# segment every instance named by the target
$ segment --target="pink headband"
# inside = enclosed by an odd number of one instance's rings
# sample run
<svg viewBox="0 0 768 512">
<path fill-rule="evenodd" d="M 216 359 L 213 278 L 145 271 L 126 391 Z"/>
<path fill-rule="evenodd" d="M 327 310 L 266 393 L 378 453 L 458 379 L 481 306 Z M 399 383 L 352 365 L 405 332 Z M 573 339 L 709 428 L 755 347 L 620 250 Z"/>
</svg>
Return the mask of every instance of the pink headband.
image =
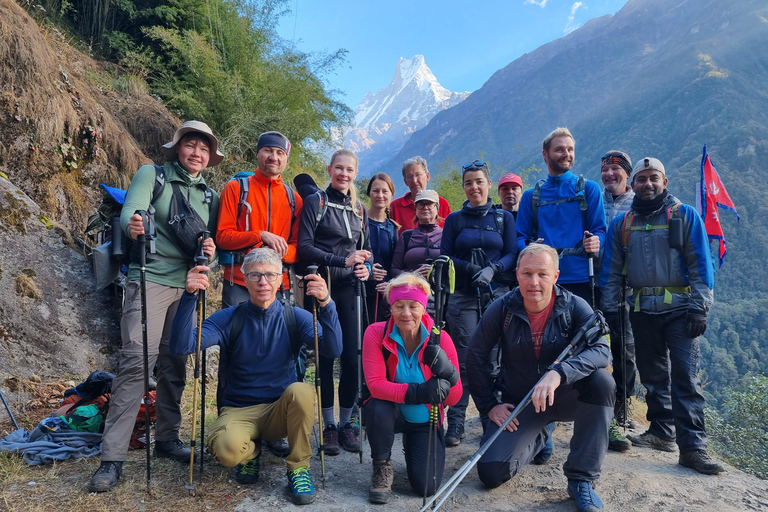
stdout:
<svg viewBox="0 0 768 512">
<path fill-rule="evenodd" d="M 413 300 L 419 302 L 425 309 L 427 306 L 427 295 L 421 287 L 409 285 L 403 285 L 391 289 L 389 293 L 389 300 L 390 304 L 394 304 L 397 300 Z"/>
</svg>

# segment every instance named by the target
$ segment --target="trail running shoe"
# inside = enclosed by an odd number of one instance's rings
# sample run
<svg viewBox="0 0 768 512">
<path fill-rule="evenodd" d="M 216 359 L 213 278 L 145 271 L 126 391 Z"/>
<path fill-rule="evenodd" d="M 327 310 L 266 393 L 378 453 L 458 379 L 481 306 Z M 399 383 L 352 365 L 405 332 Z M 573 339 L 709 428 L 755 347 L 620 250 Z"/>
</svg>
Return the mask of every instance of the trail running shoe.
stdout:
<svg viewBox="0 0 768 512">
<path fill-rule="evenodd" d="M 338 431 L 335 425 L 328 425 L 323 431 L 323 441 L 325 454 L 331 456 L 339 455 L 340 451 Z"/>
<path fill-rule="evenodd" d="M 575 500 L 579 512 L 596 512 L 604 509 L 602 501 L 594 491 L 593 483 L 588 481 L 568 480 L 568 495 Z"/>
<path fill-rule="evenodd" d="M 681 451 L 679 458 L 679 464 L 694 469 L 702 474 L 715 475 L 724 472 L 725 468 L 720 464 L 712 459 L 709 455 L 706 450 L 688 450 L 686 451 Z"/>
<path fill-rule="evenodd" d="M 235 478 L 238 483 L 244 485 L 248 485 L 255 484 L 259 477 L 260 463 L 260 456 L 258 456 L 244 464 L 241 464 L 236 467 L 236 473 Z"/>
<path fill-rule="evenodd" d="M 294 504 L 299 505 L 305 505 L 313 502 L 315 497 L 315 490 L 307 467 L 303 466 L 295 470 L 288 472 L 288 476 L 291 494 Z"/>
<path fill-rule="evenodd" d="M 616 420 L 613 420 L 609 427 L 609 442 L 608 447 L 610 450 L 622 452 L 628 451 L 632 445 L 630 441 L 621 432 L 619 426 Z"/>
<path fill-rule="evenodd" d="M 633 435 L 631 434 L 627 436 L 628 440 L 631 441 L 633 446 L 648 447 L 667 452 L 674 452 L 677 448 L 675 442 L 663 439 L 653 434 L 649 430 L 639 435 Z"/>
<path fill-rule="evenodd" d="M 356 453 L 360 451 L 360 443 L 354 429 L 349 422 L 338 431 L 338 438 L 340 446 L 347 451 Z"/>
</svg>

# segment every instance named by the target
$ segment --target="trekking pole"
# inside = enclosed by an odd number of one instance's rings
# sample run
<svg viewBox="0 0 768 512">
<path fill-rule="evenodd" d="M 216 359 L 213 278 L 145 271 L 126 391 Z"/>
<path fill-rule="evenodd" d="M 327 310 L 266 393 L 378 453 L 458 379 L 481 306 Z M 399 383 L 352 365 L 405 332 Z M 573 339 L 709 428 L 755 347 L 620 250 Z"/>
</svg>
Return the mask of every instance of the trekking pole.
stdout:
<svg viewBox="0 0 768 512">
<path fill-rule="evenodd" d="M 626 378 L 627 370 L 626 365 L 627 361 L 626 346 L 626 337 L 625 332 L 627 317 L 626 320 L 624 316 L 626 309 L 626 291 L 627 279 L 626 275 L 622 275 L 622 283 L 620 293 L 620 302 L 617 310 L 618 314 L 618 325 L 620 332 L 620 343 L 622 358 L 622 384 L 623 393 L 621 406 L 623 413 L 623 425 L 624 433 L 626 433 L 629 418 L 628 417 L 629 412 L 627 406 L 627 393 Z"/>
<path fill-rule="evenodd" d="M 11 420 L 16 430 L 19 430 L 19 426 L 15 419 L 3 393 L 0 390 L 0 399 L 2 399 L 2 401 Z"/>
<path fill-rule="evenodd" d="M 595 285 L 594 260 L 598 254 L 594 253 L 586 253 L 588 258 L 588 270 L 589 280 L 591 291 L 592 304 L 591 305 L 593 310 L 598 309 L 596 308 Z M 588 232 L 584 235 L 589 238 L 596 236 Z"/>
<path fill-rule="evenodd" d="M 190 444 L 191 449 L 190 453 L 189 480 L 185 486 L 187 490 L 194 492 L 197 486 L 194 480 L 194 462 L 196 443 L 197 409 L 198 407 L 198 389 L 200 378 L 202 325 L 204 318 L 204 307 L 206 298 L 205 290 L 203 289 L 198 291 L 198 298 L 197 302 L 198 318 L 196 346 L 194 365 L 194 377 L 193 394 L 192 417 L 193 421 Z M 208 258 L 203 252 L 203 247 L 206 239 L 210 237 L 210 232 L 204 230 L 200 235 L 201 239 L 195 259 L 195 265 L 206 265 Z"/>
<path fill-rule="evenodd" d="M 134 213 L 140 215 L 142 219 L 144 230 L 144 234 L 139 235 L 137 238 L 139 249 L 141 310 L 143 353 L 144 387 L 145 419 L 145 426 L 146 468 L 146 481 L 147 493 L 151 493 L 151 469 L 150 465 L 151 459 L 150 407 L 149 404 L 149 370 L 148 337 L 147 302 L 146 279 L 146 254 L 147 233 L 151 237 L 152 230 L 151 221 L 147 211 L 138 210 Z"/>
<path fill-rule="evenodd" d="M 469 472 L 506 428 L 525 408 L 531 401 L 533 393 L 537 385 L 545 378 L 546 372 L 529 391 L 513 411 L 496 431 L 458 471 L 447 481 L 418 512 L 424 512 L 431 505 L 437 501 L 436 505 L 431 509 L 434 511 L 438 510 Z M 601 336 L 606 330 L 605 321 L 600 311 L 595 311 L 579 330 L 571 341 L 554 361 L 552 365 L 557 364 L 574 354 L 581 346 L 582 342 L 590 339 L 599 333 Z"/>
<path fill-rule="evenodd" d="M 357 320 L 357 337 L 358 375 L 358 424 L 362 429 L 361 412 L 363 406 L 362 387 L 363 383 L 362 362 L 362 282 L 359 278 L 355 278 L 355 313 Z M 363 446 L 361 441 L 359 452 L 359 458 L 361 465 L 363 461 Z"/>
<path fill-rule="evenodd" d="M 442 280 L 443 260 L 438 260 L 433 263 L 431 271 L 434 272 L 435 298 L 435 319 L 428 343 L 433 343 L 440 344 L 441 325 L 440 320 L 442 312 Z M 436 443 L 438 435 L 437 431 L 438 427 L 437 419 L 438 413 L 438 406 L 435 404 L 430 404 L 429 427 L 426 462 L 425 483 L 429 480 L 429 472 L 430 450 L 434 459 L 433 470 L 433 489 L 435 488 L 436 478 Z M 422 505 L 425 505 L 427 501 L 427 486 L 425 485 Z"/>
<path fill-rule="evenodd" d="M 317 301 L 313 296 L 312 301 L 313 323 L 315 362 L 315 385 L 317 397 L 318 428 L 319 430 L 319 444 L 318 448 L 320 453 L 321 463 L 321 479 L 323 489 L 325 489 L 326 478 L 325 459 L 325 450 L 323 434 L 322 399 L 320 374 L 319 370 L 320 364 L 318 332 L 317 307 Z M 318 267 L 315 265 L 311 265 L 306 268 L 306 275 L 316 275 L 318 272 Z"/>
</svg>

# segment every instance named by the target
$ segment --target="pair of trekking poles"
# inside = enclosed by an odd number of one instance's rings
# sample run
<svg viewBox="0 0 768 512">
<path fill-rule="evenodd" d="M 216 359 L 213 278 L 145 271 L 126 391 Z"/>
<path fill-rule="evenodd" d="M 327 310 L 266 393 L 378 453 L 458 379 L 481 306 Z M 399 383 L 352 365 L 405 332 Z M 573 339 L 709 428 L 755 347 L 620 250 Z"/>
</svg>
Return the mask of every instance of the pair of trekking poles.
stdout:
<svg viewBox="0 0 768 512">
<path fill-rule="evenodd" d="M 141 217 L 144 224 L 144 234 L 137 236 L 139 255 L 142 333 L 143 349 L 144 390 L 145 413 L 144 430 L 146 454 L 146 483 L 147 493 L 151 493 L 151 434 L 149 396 L 149 374 L 148 328 L 146 278 L 147 242 L 153 243 L 154 229 L 150 215 L 145 211 L 136 211 Z M 194 480 L 194 461 L 196 445 L 197 410 L 198 388 L 201 372 L 205 377 L 206 371 L 206 359 L 201 347 L 201 338 L 202 324 L 205 317 L 206 291 L 201 289 L 198 293 L 197 309 L 198 315 L 198 324 L 194 368 L 193 407 L 193 422 L 190 445 L 191 446 L 189 476 L 189 480 L 184 487 L 191 492 L 197 489 Z M 210 237 L 210 232 L 204 230 L 200 235 L 200 241 L 194 261 L 195 265 L 206 265 L 208 258 L 203 251 L 204 242 Z M 201 447 L 204 439 L 206 382 L 204 376 L 202 381 L 201 434 Z M 200 465 L 200 478 L 202 479 L 204 459 L 201 450 Z"/>
</svg>

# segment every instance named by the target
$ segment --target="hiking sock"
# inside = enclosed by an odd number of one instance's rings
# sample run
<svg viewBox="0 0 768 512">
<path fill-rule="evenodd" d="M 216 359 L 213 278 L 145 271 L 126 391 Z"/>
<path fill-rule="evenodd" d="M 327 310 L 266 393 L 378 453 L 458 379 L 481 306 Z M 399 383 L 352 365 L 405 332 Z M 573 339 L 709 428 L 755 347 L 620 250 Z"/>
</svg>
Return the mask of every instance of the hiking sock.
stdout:
<svg viewBox="0 0 768 512">
<path fill-rule="evenodd" d="M 343 426 L 350 422 L 350 419 L 352 414 L 353 408 L 348 408 L 340 407 L 339 426 Z"/>
<path fill-rule="evenodd" d="M 331 425 L 335 425 L 334 409 L 332 407 L 328 408 L 322 408 L 323 423 L 325 427 Z"/>
</svg>

